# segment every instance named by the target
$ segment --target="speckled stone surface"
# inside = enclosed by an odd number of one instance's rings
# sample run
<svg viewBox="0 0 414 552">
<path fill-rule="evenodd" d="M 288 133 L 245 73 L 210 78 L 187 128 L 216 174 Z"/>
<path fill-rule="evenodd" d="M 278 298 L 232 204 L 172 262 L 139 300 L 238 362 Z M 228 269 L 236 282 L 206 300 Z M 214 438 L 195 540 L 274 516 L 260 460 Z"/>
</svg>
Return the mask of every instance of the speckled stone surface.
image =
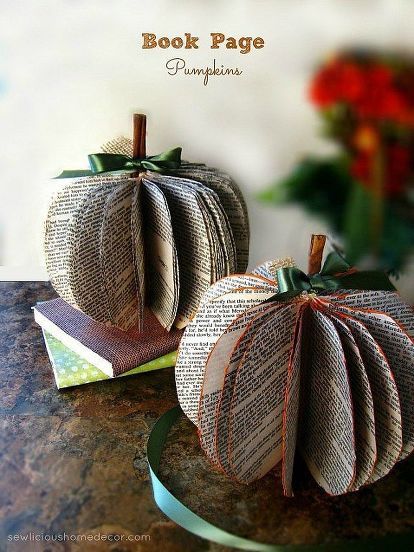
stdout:
<svg viewBox="0 0 414 552">
<path fill-rule="evenodd" d="M 99 382 L 62 391 L 56 389 L 40 330 L 34 322 L 30 307 L 35 303 L 55 296 L 48 283 L 0 283 L 0 350 L 1 354 L 0 431 L 0 550 L 63 550 L 87 550 L 191 552 L 201 551 L 222 552 L 227 548 L 196 538 L 169 521 L 157 508 L 152 497 L 145 456 L 146 441 L 151 428 L 159 416 L 176 403 L 173 370 L 168 369 L 118 380 Z M 410 458 L 396 467 L 390 475 L 378 483 L 359 492 L 336 498 L 327 496 L 314 484 L 303 465 L 298 466 L 301 476 L 296 482 L 296 496 L 292 500 L 282 497 L 278 473 L 273 473 L 249 487 L 238 486 L 212 469 L 200 451 L 194 426 L 183 418 L 172 431 L 162 462 L 162 478 L 172 491 L 197 513 L 226 530 L 265 542 L 310 544 L 379 536 L 389 533 L 403 533 L 414 530 L 414 459 Z M 30 534 L 102 534 L 123 536 L 124 541 L 108 542 L 10 543 L 7 535 Z M 149 535 L 149 540 L 138 542 L 125 540 L 131 535 Z"/>
</svg>

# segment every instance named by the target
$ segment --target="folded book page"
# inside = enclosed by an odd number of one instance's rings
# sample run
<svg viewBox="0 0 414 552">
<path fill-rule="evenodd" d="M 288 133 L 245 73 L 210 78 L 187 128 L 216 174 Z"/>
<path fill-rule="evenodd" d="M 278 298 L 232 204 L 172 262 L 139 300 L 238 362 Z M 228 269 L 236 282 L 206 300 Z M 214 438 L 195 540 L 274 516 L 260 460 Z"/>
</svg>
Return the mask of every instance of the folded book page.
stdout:
<svg viewBox="0 0 414 552">
<path fill-rule="evenodd" d="M 107 198 L 102 216 L 100 234 L 100 249 L 101 271 L 106 294 L 106 299 L 110 314 L 110 320 L 116 327 L 129 328 L 138 324 L 138 315 L 141 309 L 138 300 L 135 276 L 131 224 L 131 215 L 133 191 L 136 184 L 131 180 L 115 187 Z"/>
<path fill-rule="evenodd" d="M 257 288 L 245 288 L 226 293 L 225 279 L 215 283 L 215 288 L 218 292 L 223 283 L 222 294 L 201 306 L 194 318 L 187 327 L 182 339 L 176 365 L 175 375 L 176 379 L 177 392 L 182 409 L 196 425 L 198 421 L 199 400 L 204 376 L 204 366 L 213 347 L 220 336 L 233 321 L 244 311 L 261 303 L 273 295 L 274 291 L 267 286 L 263 289 Z"/>
<path fill-rule="evenodd" d="M 195 191 L 190 189 L 184 189 L 177 182 L 172 183 L 170 178 L 167 185 L 162 177 L 151 175 L 151 180 L 149 177 L 145 179 L 156 183 L 165 196 L 171 215 L 174 231 L 174 237 L 178 254 L 180 277 L 180 293 L 177 318 L 174 324 L 180 328 L 185 327 L 195 313 L 203 294 L 208 288 L 211 283 L 212 255 L 210 242 L 208 238 L 208 230 Z"/>
<path fill-rule="evenodd" d="M 70 238 L 69 229 L 71 224 L 82 203 L 94 187 L 106 180 L 98 177 L 98 179 L 88 178 L 77 179 L 64 184 L 60 190 L 55 193 L 50 203 L 44 229 L 44 248 L 46 265 L 51 282 L 53 286 L 62 298 L 72 304 L 76 304 L 68 279 Z"/>
<path fill-rule="evenodd" d="M 243 197 L 239 189 L 229 176 L 208 167 L 202 165 L 195 167 L 191 165 L 183 165 L 178 173 L 180 175 L 200 182 L 215 192 L 219 198 L 227 216 L 230 225 L 236 251 L 236 268 L 235 272 L 244 273 L 247 267 L 248 262 L 249 244 L 249 223 L 246 205 Z"/>
<path fill-rule="evenodd" d="M 104 184 L 93 189 L 85 199 L 73 220 L 68 233 L 70 242 L 68 267 L 69 284 L 78 307 L 83 311 L 89 313 L 91 317 L 100 322 L 110 321 L 110 312 L 103 282 L 100 258 L 100 234 L 103 215 L 107 198 L 113 190 L 112 185 Z"/>
<path fill-rule="evenodd" d="M 234 240 L 231 240 L 232 232 L 228 219 L 221 205 L 218 195 L 211 189 L 197 182 L 189 180 L 181 180 L 182 185 L 187 186 L 197 191 L 204 205 L 203 210 L 210 221 L 213 228 L 212 233 L 214 236 L 215 245 L 217 250 L 217 270 L 213 281 L 233 273 L 237 272 L 236 261 L 236 252 L 234 246 Z"/>
<path fill-rule="evenodd" d="M 236 479 L 241 482 L 248 483 L 263 476 L 282 459 L 282 421 L 288 366 L 300 304 L 296 302 L 288 304 L 274 306 L 273 316 L 259 327 L 252 338 L 237 369 L 230 410 L 229 445 L 229 460 Z"/>
<path fill-rule="evenodd" d="M 383 352 L 371 335 L 365 325 L 351 316 L 347 316 L 342 313 L 341 318 L 351 331 L 360 353 L 370 383 L 374 406 L 375 429 L 377 452 L 377 457 L 373 472 L 368 481 L 370 483 L 386 475 L 393 467 L 398 460 L 402 447 L 402 433 L 401 410 L 398 391 L 388 361 Z"/>
<path fill-rule="evenodd" d="M 147 279 L 145 269 L 146 260 L 145 257 L 143 228 L 142 205 L 142 186 L 141 179 L 133 179 L 134 185 L 131 201 L 131 238 L 133 266 L 137 301 L 137 320 L 137 330 L 143 330 L 144 310 L 146 294 Z"/>
<path fill-rule="evenodd" d="M 329 300 L 334 303 L 339 303 L 343 306 L 353 307 L 359 310 L 372 310 L 385 313 L 397 322 L 411 338 L 414 338 L 414 311 L 412 307 L 403 301 L 398 292 L 392 291 L 381 291 L 359 290 L 357 291 L 342 293 L 337 297 L 333 296 Z"/>
<path fill-rule="evenodd" d="M 332 320 L 313 307 L 309 322 L 309 333 L 313 342 L 308 349 L 309 356 L 306 371 L 302 378 L 303 392 L 302 412 L 298 445 L 301 453 L 314 479 L 326 492 L 333 495 L 342 494 L 348 491 L 355 477 L 356 462 L 353 411 L 348 373 L 341 342 Z"/>
<path fill-rule="evenodd" d="M 142 183 L 144 223 L 145 231 L 147 274 L 150 283 L 149 290 L 149 304 L 152 310 L 164 327 L 169 330 L 172 326 L 177 314 L 179 295 L 179 273 L 178 256 L 173 233 L 173 226 L 170 212 L 167 201 L 162 191 L 150 181 L 143 179 Z"/>
<path fill-rule="evenodd" d="M 401 411 L 403 445 L 400 458 L 404 458 L 414 450 L 414 373 L 412 369 L 414 362 L 414 345 L 411 339 L 400 325 L 388 315 L 378 312 L 336 305 L 337 310 L 354 318 L 363 324 L 376 342 L 387 359 L 393 379 L 397 387 Z"/>
<path fill-rule="evenodd" d="M 304 336 L 304 305 L 302 305 L 298 314 L 291 352 L 287 369 L 286 382 L 286 386 L 282 419 L 282 483 L 285 496 L 293 496 L 292 482 L 295 457 L 297 442 L 300 406 L 300 385 L 302 369 L 306 369 L 306 360 L 302 344 L 302 340 Z"/>
<path fill-rule="evenodd" d="M 356 490 L 368 481 L 373 472 L 377 457 L 375 426 L 374 406 L 371 388 L 362 358 L 351 331 L 345 323 L 339 318 L 331 317 L 340 338 L 345 355 L 346 362 L 350 383 L 354 417 L 355 431 L 356 469 L 356 474 L 351 490 Z"/>
<path fill-rule="evenodd" d="M 262 289 L 276 294 L 278 292 L 278 288 L 274 279 L 272 280 L 265 278 L 259 275 L 231 275 L 212 284 L 203 296 L 199 308 L 210 301 L 228 293 L 250 288 Z"/>
<path fill-rule="evenodd" d="M 248 346 L 259 326 L 265 322 L 277 306 L 262 303 L 246 310 L 229 325 L 214 346 L 207 360 L 204 377 L 204 383 L 201 391 L 198 423 L 200 442 L 206 453 L 212 462 L 222 467 L 225 472 L 230 474 L 231 470 L 227 456 L 228 434 L 230 407 L 237 369 Z"/>
</svg>

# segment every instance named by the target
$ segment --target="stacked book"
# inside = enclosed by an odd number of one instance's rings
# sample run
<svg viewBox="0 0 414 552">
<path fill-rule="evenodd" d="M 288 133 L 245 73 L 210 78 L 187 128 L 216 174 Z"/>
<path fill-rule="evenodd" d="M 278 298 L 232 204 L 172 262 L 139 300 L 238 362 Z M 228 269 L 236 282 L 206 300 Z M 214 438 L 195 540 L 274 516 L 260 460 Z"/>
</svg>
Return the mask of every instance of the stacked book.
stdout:
<svg viewBox="0 0 414 552">
<path fill-rule="evenodd" d="M 166 331 L 151 312 L 146 309 L 144 315 L 144 330 L 139 332 L 135 327 L 126 332 L 95 321 L 87 315 L 67 303 L 61 298 L 51 300 L 39 303 L 34 308 L 35 321 L 41 326 L 46 346 L 53 369 L 57 387 L 62 388 L 169 367 L 175 365 L 176 351 L 182 332 L 176 329 Z"/>
</svg>

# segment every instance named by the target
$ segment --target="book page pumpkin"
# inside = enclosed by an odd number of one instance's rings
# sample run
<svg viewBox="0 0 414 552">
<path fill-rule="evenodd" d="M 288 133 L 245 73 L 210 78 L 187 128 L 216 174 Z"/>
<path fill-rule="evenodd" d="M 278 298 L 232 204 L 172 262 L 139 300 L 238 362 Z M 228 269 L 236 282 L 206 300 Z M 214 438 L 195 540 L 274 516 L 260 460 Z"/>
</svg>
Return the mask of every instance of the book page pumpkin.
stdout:
<svg viewBox="0 0 414 552">
<path fill-rule="evenodd" d="M 259 478 L 281 462 L 284 493 L 291 497 L 295 453 L 300 453 L 318 484 L 329 494 L 337 495 L 356 490 L 385 476 L 397 462 L 410 454 L 414 447 L 414 314 L 410 306 L 405 304 L 385 275 L 377 272 L 357 272 L 335 251 L 328 254 L 321 268 L 325 236 L 313 236 L 308 276 L 294 266 L 291 259 L 266 263 L 249 274 L 229 276 L 213 284 L 204 296 L 197 314 L 185 330 L 179 349 L 176 372 L 178 398 L 184 412 L 197 426 L 201 445 L 212 464 L 237 481 L 247 484 Z"/>
<path fill-rule="evenodd" d="M 55 195 L 50 205 L 45 226 L 44 247 L 47 267 L 52 285 L 63 299 L 98 321 L 126 330 L 142 323 L 144 304 L 148 304 L 162 325 L 169 330 L 173 325 L 183 329 L 196 310 L 203 295 L 214 281 L 235 272 L 244 272 L 248 263 L 249 227 L 246 206 L 240 190 L 228 175 L 202 164 L 181 163 L 181 147 L 156 156 L 145 157 L 146 116 L 138 115 L 134 117 L 134 142 L 126 139 L 115 140 L 104 146 L 104 153 L 89 156 L 92 171 L 64 171 L 60 177 L 69 179 Z"/>
</svg>

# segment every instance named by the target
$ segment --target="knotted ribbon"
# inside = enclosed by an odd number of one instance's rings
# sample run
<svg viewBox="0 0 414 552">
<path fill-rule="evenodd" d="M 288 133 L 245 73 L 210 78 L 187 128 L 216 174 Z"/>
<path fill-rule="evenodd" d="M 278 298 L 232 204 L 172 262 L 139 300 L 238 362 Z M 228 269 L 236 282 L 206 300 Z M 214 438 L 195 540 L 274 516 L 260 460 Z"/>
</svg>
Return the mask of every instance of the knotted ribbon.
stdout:
<svg viewBox="0 0 414 552">
<path fill-rule="evenodd" d="M 68 178 L 76 178 L 108 173 L 136 172 L 148 170 L 160 173 L 165 173 L 179 168 L 181 164 L 181 146 L 167 151 L 158 155 L 141 158 L 134 158 L 123 154 L 103 153 L 89 154 L 88 159 L 91 170 L 66 170 L 56 177 L 57 179 Z"/>
<path fill-rule="evenodd" d="M 385 273 L 378 271 L 357 271 L 353 270 L 347 261 L 338 252 L 331 252 L 327 257 L 320 272 L 315 274 L 308 275 L 296 267 L 288 267 L 280 268 L 276 271 L 279 293 L 266 300 L 270 302 L 277 300 L 288 300 L 297 295 L 303 292 L 315 293 L 317 294 L 324 291 L 335 291 L 341 289 L 378 290 L 390 291 L 395 290 L 395 288 Z"/>
</svg>

